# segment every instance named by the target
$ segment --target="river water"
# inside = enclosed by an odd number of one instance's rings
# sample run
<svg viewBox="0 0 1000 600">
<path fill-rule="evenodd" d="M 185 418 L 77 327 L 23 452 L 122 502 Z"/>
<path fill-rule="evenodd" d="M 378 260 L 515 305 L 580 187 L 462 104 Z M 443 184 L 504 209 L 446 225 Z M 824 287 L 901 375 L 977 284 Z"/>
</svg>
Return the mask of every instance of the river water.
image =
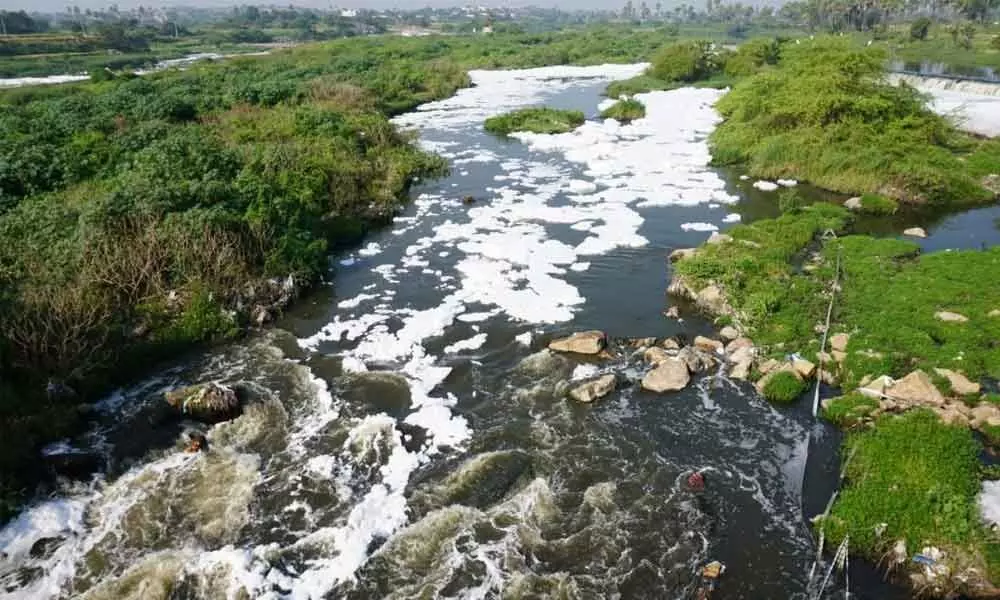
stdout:
<svg viewBox="0 0 1000 600">
<path fill-rule="evenodd" d="M 552 336 L 594 327 L 619 338 L 711 333 L 711 325 L 690 313 L 681 322 L 665 318 L 669 250 L 694 245 L 750 214 L 759 193 L 750 182 L 709 169 L 705 139 L 718 119 L 711 106 L 721 91 L 686 89 L 644 95 L 648 117 L 627 127 L 596 119 L 605 83 L 641 72 L 640 65 L 472 73 L 475 86 L 396 120 L 418 132 L 421 144 L 448 157 L 454 169 L 450 177 L 418 186 L 411 207 L 361 247 L 331 258 L 331 283 L 309 296 L 268 333 L 183 359 L 97 405 L 95 428 L 71 445 L 102 451 L 108 472 L 90 483 L 65 483 L 57 495 L 41 500 L 0 532 L 0 597 L 16 599 L 467 598 L 693 598 L 699 565 L 718 559 L 728 567 L 714 598 L 804 598 L 815 549 L 806 520 L 821 512 L 837 483 L 839 433 L 812 418 L 806 406 L 776 410 L 745 385 L 709 374 L 676 395 L 642 393 L 638 385 L 645 367 L 635 358 L 590 362 L 551 354 L 543 349 Z M 209 452 L 182 454 L 183 428 L 161 424 L 162 392 L 176 386 L 207 381 L 242 382 L 252 397 L 242 417 L 207 429 Z M 481 131 L 485 116 L 539 103 L 583 110 L 592 120 L 572 134 L 499 139 Z M 592 406 L 565 399 L 566 381 L 614 371 L 618 390 Z M 852 570 L 854 598 L 898 598 L 859 563 Z M 706 473 L 706 490 L 693 493 L 684 482 L 695 469 Z"/>
</svg>

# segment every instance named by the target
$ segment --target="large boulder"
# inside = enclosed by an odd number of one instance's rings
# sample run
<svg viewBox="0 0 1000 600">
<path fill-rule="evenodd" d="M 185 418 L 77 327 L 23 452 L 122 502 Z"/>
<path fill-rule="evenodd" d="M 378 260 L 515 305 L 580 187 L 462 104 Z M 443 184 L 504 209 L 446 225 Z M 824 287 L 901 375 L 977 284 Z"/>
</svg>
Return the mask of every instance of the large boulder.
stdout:
<svg viewBox="0 0 1000 600">
<path fill-rule="evenodd" d="M 645 375 L 641 383 L 643 389 L 659 393 L 682 390 L 691 382 L 687 364 L 678 358 L 671 358 L 659 364 Z"/>
<path fill-rule="evenodd" d="M 716 361 L 713 356 L 689 346 L 681 349 L 677 354 L 677 358 L 684 362 L 692 373 L 699 373 L 711 370 L 716 365 Z"/>
<path fill-rule="evenodd" d="M 815 374 L 816 368 L 815 364 L 803 358 L 796 358 L 791 361 L 792 367 L 799 376 L 805 379 L 809 379 Z"/>
<path fill-rule="evenodd" d="M 648 363 L 654 366 L 672 357 L 664 348 L 658 347 L 652 347 L 645 350 L 643 354 L 643 359 Z"/>
<path fill-rule="evenodd" d="M 730 342 L 740 337 L 739 331 L 735 327 L 731 326 L 726 326 L 721 329 L 719 334 L 722 339 L 728 342 Z"/>
<path fill-rule="evenodd" d="M 696 336 L 693 343 L 696 348 L 703 351 L 711 353 L 716 353 L 721 352 L 724 348 L 724 344 L 720 341 L 701 336 Z"/>
<path fill-rule="evenodd" d="M 554 340 L 549 343 L 548 348 L 554 351 L 593 355 L 598 354 L 604 349 L 607 339 L 604 332 L 594 330 L 576 333 L 568 337 Z"/>
<path fill-rule="evenodd" d="M 751 372 L 755 355 L 755 349 L 752 347 L 742 347 L 735 350 L 728 358 L 733 365 L 730 371 L 730 377 L 734 379 L 740 379 L 744 380 L 749 379 Z"/>
<path fill-rule="evenodd" d="M 710 285 L 698 292 L 695 298 L 696 304 L 704 310 L 712 314 L 729 314 L 729 309 L 728 304 L 722 291 L 718 286 Z"/>
<path fill-rule="evenodd" d="M 875 398 L 881 398 L 886 395 L 887 390 L 893 386 L 894 382 L 890 377 L 883 375 L 863 385 L 858 391 L 864 395 Z"/>
<path fill-rule="evenodd" d="M 921 370 L 915 370 L 903 378 L 897 381 L 886 391 L 886 395 L 899 402 L 904 402 L 911 405 L 934 406 L 941 406 L 945 404 L 945 398 L 935 386 L 928 375 Z"/>
<path fill-rule="evenodd" d="M 191 386 L 165 393 L 166 402 L 185 417 L 208 423 L 216 423 L 233 419 L 241 414 L 242 406 L 235 389 L 214 382 Z"/>
<path fill-rule="evenodd" d="M 578 385 L 569 391 L 569 396 L 576 401 L 586 403 L 590 403 L 608 394 L 615 389 L 616 379 L 615 374 L 606 374 L 590 381 L 585 382 Z"/>
<path fill-rule="evenodd" d="M 980 384 L 971 381 L 960 373 L 948 369 L 936 368 L 935 371 L 938 375 L 945 377 L 949 381 L 952 391 L 959 395 L 970 395 L 979 394 L 981 389 Z"/>
</svg>

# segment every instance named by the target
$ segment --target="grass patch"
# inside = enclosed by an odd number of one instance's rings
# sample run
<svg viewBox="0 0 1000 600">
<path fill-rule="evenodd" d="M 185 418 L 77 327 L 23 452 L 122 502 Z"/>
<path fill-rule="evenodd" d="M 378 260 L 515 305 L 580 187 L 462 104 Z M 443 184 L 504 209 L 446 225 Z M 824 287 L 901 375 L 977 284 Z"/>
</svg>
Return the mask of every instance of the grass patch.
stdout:
<svg viewBox="0 0 1000 600">
<path fill-rule="evenodd" d="M 611 82 L 607 87 L 605 91 L 605 95 L 611 98 L 619 98 L 623 96 L 632 96 L 641 93 L 664 90 L 676 89 L 679 85 L 675 82 L 665 81 L 647 74 L 643 74 L 632 78 L 618 81 Z"/>
<path fill-rule="evenodd" d="M 788 404 L 793 402 L 805 391 L 807 384 L 795 374 L 789 371 L 782 371 L 771 376 L 765 384 L 763 390 L 763 395 L 770 401 L 775 403 Z"/>
<path fill-rule="evenodd" d="M 823 409 L 823 415 L 827 420 L 844 429 L 850 428 L 862 422 L 864 418 L 880 405 L 876 399 L 857 393 L 852 393 L 831 400 Z"/>
<path fill-rule="evenodd" d="M 861 211 L 865 213 L 876 215 L 891 215 L 896 213 L 898 209 L 898 201 L 875 194 L 866 193 L 861 196 Z"/>
<path fill-rule="evenodd" d="M 623 123 L 630 123 L 631 121 L 645 117 L 646 112 L 645 105 L 641 102 L 637 100 L 629 98 L 620 100 L 610 107 L 602 112 L 601 117 L 613 119 Z"/>
<path fill-rule="evenodd" d="M 569 132 L 583 124 L 585 120 L 584 113 L 577 111 L 545 108 L 531 108 L 518 110 L 489 118 L 484 122 L 484 127 L 488 132 L 500 135 L 508 135 L 514 132 L 530 132 L 542 134 L 552 134 Z"/>
<path fill-rule="evenodd" d="M 976 507 L 976 497 L 980 487 L 978 456 L 979 446 L 967 429 L 943 425 L 934 414 L 927 411 L 915 411 L 900 417 L 882 417 L 876 429 L 851 434 L 845 443 L 845 456 L 851 457 L 846 466 L 846 485 L 822 525 L 833 546 L 850 534 L 852 548 L 875 562 L 896 540 L 904 539 L 911 554 L 926 545 L 937 546 L 952 555 L 973 555 L 982 563 L 993 538 L 980 524 Z M 881 536 L 877 535 L 877 527 L 883 523 L 887 525 Z"/>
</svg>

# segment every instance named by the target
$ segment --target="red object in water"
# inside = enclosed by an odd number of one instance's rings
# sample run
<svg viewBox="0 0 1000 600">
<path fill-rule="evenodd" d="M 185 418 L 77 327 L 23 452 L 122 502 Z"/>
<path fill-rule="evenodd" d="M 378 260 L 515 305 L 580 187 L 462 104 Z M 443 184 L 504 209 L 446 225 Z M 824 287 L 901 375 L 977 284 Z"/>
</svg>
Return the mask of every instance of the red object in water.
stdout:
<svg viewBox="0 0 1000 600">
<path fill-rule="evenodd" d="M 687 484 L 692 490 L 699 491 L 703 490 L 705 487 L 705 481 L 703 475 L 699 472 L 693 472 L 687 479 Z"/>
</svg>

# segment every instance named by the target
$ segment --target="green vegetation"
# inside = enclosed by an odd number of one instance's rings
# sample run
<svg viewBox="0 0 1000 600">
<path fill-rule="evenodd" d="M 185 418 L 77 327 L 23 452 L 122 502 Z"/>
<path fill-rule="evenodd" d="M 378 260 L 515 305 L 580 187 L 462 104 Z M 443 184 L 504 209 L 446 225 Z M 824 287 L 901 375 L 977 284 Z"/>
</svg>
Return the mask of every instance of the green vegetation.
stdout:
<svg viewBox="0 0 1000 600">
<path fill-rule="evenodd" d="M 645 117 L 646 112 L 644 104 L 638 100 L 629 98 L 620 100 L 601 113 L 601 117 L 618 120 L 619 122 L 626 123 Z"/>
<path fill-rule="evenodd" d="M 711 136 L 711 148 L 716 165 L 745 164 L 751 175 L 772 179 L 782 177 L 804 180 L 831 190 L 846 193 L 868 192 L 911 203 L 968 204 L 985 203 L 994 197 L 961 158 L 976 151 L 979 142 L 955 130 L 946 120 L 925 109 L 923 97 L 911 88 L 883 83 L 883 55 L 878 51 L 854 47 L 848 39 L 820 38 L 799 44 L 783 46 L 778 66 L 745 78 L 716 104 L 725 120 Z"/>
<path fill-rule="evenodd" d="M 866 193 L 861 196 L 861 211 L 869 214 L 878 215 L 888 215 L 895 214 L 898 209 L 898 204 L 895 200 L 874 194 Z"/>
<path fill-rule="evenodd" d="M 824 418 L 844 429 L 854 427 L 860 423 L 873 411 L 879 407 L 878 401 L 874 398 L 857 393 L 851 393 L 840 397 L 832 399 L 824 405 L 823 414 Z"/>
<path fill-rule="evenodd" d="M 762 391 L 765 398 L 772 402 L 784 404 L 788 404 L 794 402 L 805 390 L 807 386 L 806 382 L 799 377 L 795 373 L 788 371 L 780 371 L 770 376 L 765 383 Z"/>
<path fill-rule="evenodd" d="M 898 539 L 905 540 L 908 551 L 912 553 L 925 546 L 938 547 L 954 558 L 964 557 L 966 565 L 976 566 L 993 577 L 997 576 L 996 563 L 983 568 L 985 562 L 999 550 L 995 535 L 985 530 L 978 519 L 976 499 L 980 483 L 977 455 L 979 447 L 967 429 L 943 425 L 933 413 L 918 410 L 899 417 L 882 417 L 876 429 L 852 434 L 845 443 L 845 455 L 850 457 L 846 465 L 846 484 L 828 517 L 819 522 L 830 541 L 836 544 L 846 535 L 850 535 L 852 547 L 877 563 Z"/>
<path fill-rule="evenodd" d="M 542 107 L 517 110 L 486 119 L 483 127 L 489 132 L 500 135 L 508 135 L 515 132 L 530 132 L 544 134 L 566 133 L 582 125 L 585 121 L 585 116 L 581 111 L 562 110 Z"/>
<path fill-rule="evenodd" d="M 705 79 L 720 70 L 721 65 L 710 41 L 691 41 L 679 42 L 665 47 L 655 55 L 647 73 L 650 76 L 663 81 L 688 83 Z"/>
</svg>

